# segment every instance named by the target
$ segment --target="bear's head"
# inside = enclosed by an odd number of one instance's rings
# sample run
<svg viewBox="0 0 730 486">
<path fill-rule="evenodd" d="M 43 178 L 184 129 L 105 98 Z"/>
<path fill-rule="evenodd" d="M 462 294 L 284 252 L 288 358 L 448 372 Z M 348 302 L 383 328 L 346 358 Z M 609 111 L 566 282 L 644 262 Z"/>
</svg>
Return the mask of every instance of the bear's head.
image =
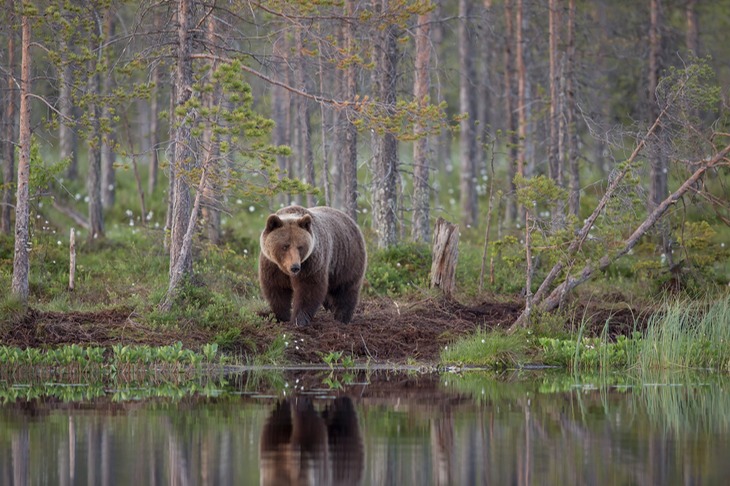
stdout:
<svg viewBox="0 0 730 486">
<path fill-rule="evenodd" d="M 268 218 L 260 239 L 261 250 L 264 257 L 273 262 L 286 274 L 290 276 L 295 276 L 299 274 L 302 265 L 313 252 L 315 241 L 312 229 L 312 217 L 308 214 L 291 214 L 283 215 L 271 214 Z"/>
</svg>

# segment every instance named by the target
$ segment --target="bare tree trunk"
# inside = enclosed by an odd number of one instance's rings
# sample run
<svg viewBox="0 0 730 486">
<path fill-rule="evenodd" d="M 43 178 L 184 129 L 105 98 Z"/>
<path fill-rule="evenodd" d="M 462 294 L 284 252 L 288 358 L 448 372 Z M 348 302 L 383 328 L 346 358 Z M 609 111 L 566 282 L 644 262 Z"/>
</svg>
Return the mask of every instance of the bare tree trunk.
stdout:
<svg viewBox="0 0 730 486">
<path fill-rule="evenodd" d="M 549 122 L 550 132 L 549 155 L 549 175 L 558 187 L 563 187 L 563 160 L 564 155 L 562 113 L 561 71 L 559 67 L 559 56 L 560 30 L 561 20 L 559 11 L 558 0 L 549 0 L 549 39 L 550 103 Z M 551 219 L 554 229 L 561 229 L 565 223 L 565 205 L 562 199 L 556 202 Z"/>
<path fill-rule="evenodd" d="M 177 148 L 175 142 L 177 130 L 174 123 L 175 117 L 175 105 L 177 97 L 174 82 L 174 74 L 172 78 L 169 100 L 168 112 L 169 126 L 169 136 L 170 142 L 166 150 L 166 155 L 168 159 L 168 169 L 169 173 L 168 180 L 167 203 L 164 231 L 165 236 L 163 244 L 165 251 L 169 253 L 171 246 L 172 220 L 173 220 L 175 184 L 176 176 L 176 167 L 175 152 Z"/>
<path fill-rule="evenodd" d="M 8 29 L 7 83 L 7 89 L 4 97 L 3 134 L 5 141 L 2 145 L 3 151 L 3 179 L 2 200 L 0 204 L 0 232 L 7 235 L 11 234 L 11 220 L 13 200 L 12 188 L 15 177 L 15 147 L 13 143 L 15 139 L 15 107 L 16 89 L 14 76 L 15 72 L 15 31 L 12 27 Z M 15 12 L 14 0 L 8 0 L 7 7 L 9 12 Z"/>
<path fill-rule="evenodd" d="M 72 87 L 74 83 L 74 76 L 72 63 L 69 59 L 69 54 L 73 52 L 74 46 L 73 40 L 75 40 L 72 33 L 71 44 L 67 41 L 66 35 L 62 34 L 60 40 L 61 67 L 59 71 L 59 97 L 58 102 L 60 115 L 59 124 L 59 134 L 60 158 L 70 160 L 66 173 L 69 180 L 76 180 L 78 176 L 78 137 L 74 126 L 76 112 L 72 97 Z"/>
<path fill-rule="evenodd" d="M 344 177 L 344 210 L 352 219 L 357 220 L 357 144 L 358 136 L 356 127 L 350 120 L 346 118 L 344 152 L 341 158 L 342 170 Z M 346 70 L 345 79 L 345 100 L 354 101 L 357 90 L 357 76 L 355 63 L 350 63 Z M 355 27 L 353 21 L 348 21 L 345 30 L 345 44 L 349 53 L 355 49 Z M 354 19 L 355 7 L 355 0 L 346 0 L 346 10 L 348 19 Z"/>
<path fill-rule="evenodd" d="M 116 185 L 115 170 L 114 166 L 116 159 L 115 145 L 116 141 L 115 131 L 113 127 L 110 133 L 104 134 L 101 146 L 101 199 L 103 208 L 109 208 L 113 207 L 115 201 Z M 107 9 L 103 37 L 107 41 L 114 36 L 114 13 L 111 9 Z M 113 78 L 109 72 L 103 77 L 102 90 L 102 96 L 109 96 L 114 87 L 113 82 Z M 113 125 L 113 117 L 108 103 L 105 103 L 101 111 L 101 116 Z M 102 49 L 103 52 L 109 49 Z"/>
<path fill-rule="evenodd" d="M 217 246 L 221 241 L 221 218 L 217 200 L 218 186 L 221 170 L 216 164 L 220 155 L 219 143 L 213 133 L 212 122 L 208 121 L 203 134 L 203 150 L 207 159 L 216 163 L 210 163 L 209 175 L 203 189 L 202 217 L 205 222 L 206 234 L 210 243 Z M 211 15 L 207 20 L 206 40 L 208 44 L 208 49 L 214 50 L 217 34 L 217 27 L 215 17 Z M 221 92 L 216 89 L 204 94 L 204 101 L 211 111 L 220 100 Z M 213 61 L 210 67 L 211 78 L 217 67 L 217 62 Z"/>
<path fill-rule="evenodd" d="M 30 105 L 29 100 L 31 91 L 30 76 L 30 69 L 31 63 L 29 46 L 31 33 L 30 20 L 24 14 L 21 18 L 21 56 L 19 126 L 19 153 L 15 219 L 15 235 L 13 269 L 11 291 L 14 296 L 26 304 L 28 300 L 29 288 L 29 225 L 30 221 L 29 190 L 31 130 L 30 121 Z"/>
<path fill-rule="evenodd" d="M 687 50 L 699 56 L 699 35 L 696 9 L 698 1 L 696 0 L 686 0 L 685 10 L 686 24 L 686 44 Z"/>
<path fill-rule="evenodd" d="M 158 184 L 159 160 L 158 152 L 160 143 L 159 128 L 159 103 L 161 75 L 161 69 L 158 61 L 152 68 L 151 79 L 153 86 L 151 93 L 150 104 L 150 118 L 149 122 L 150 128 L 150 156 L 148 176 L 148 195 L 151 199 Z M 160 12 L 154 12 L 154 27 L 156 32 L 160 32 L 162 25 L 162 16 Z"/>
<path fill-rule="evenodd" d="M 379 248 L 386 248 L 396 244 L 398 240 L 398 231 L 397 210 L 398 206 L 397 195 L 398 165 L 397 141 L 393 133 L 385 132 L 378 140 L 379 145 L 375 159 L 373 206 L 375 228 Z M 391 24 L 386 26 L 380 33 L 380 41 L 376 49 L 382 50 L 377 53 L 376 71 L 379 77 L 380 99 L 386 105 L 388 114 L 392 115 L 396 100 L 396 71 L 398 52 L 396 26 Z M 387 12 L 389 0 L 376 0 L 382 8 L 381 12 Z"/>
<path fill-rule="evenodd" d="M 320 127 L 322 158 L 322 186 L 324 193 L 324 206 L 332 206 L 333 200 L 331 193 L 330 178 L 330 164 L 331 144 L 330 140 L 333 130 L 333 123 L 332 112 L 326 107 L 324 103 L 319 103 L 320 113 Z M 318 41 L 318 48 L 317 63 L 319 87 L 319 93 L 327 93 L 328 87 L 332 86 L 337 94 L 340 95 L 337 91 L 337 85 L 335 80 L 331 78 L 328 81 L 325 76 L 325 63 L 322 46 L 322 42 Z M 320 36 L 324 37 L 328 34 L 320 27 Z"/>
<path fill-rule="evenodd" d="M 504 5 L 505 34 L 504 59 L 505 127 L 507 135 L 509 153 L 508 162 L 509 191 L 511 195 L 507 200 L 505 206 L 505 215 L 504 220 L 506 225 L 512 226 L 517 219 L 516 189 L 514 179 L 517 172 L 518 150 L 519 141 L 517 135 L 517 119 L 515 115 L 515 73 L 512 47 L 515 39 L 512 0 L 505 0 Z"/>
<path fill-rule="evenodd" d="M 174 139 L 175 177 L 171 226 L 170 257 L 170 281 L 180 281 L 181 277 L 192 274 L 192 254 L 182 252 L 183 244 L 191 209 L 190 187 L 185 176 L 194 165 L 194 154 L 190 145 L 192 141 L 190 125 L 176 116 L 177 126 Z M 178 5 L 177 17 L 178 23 L 178 40 L 176 60 L 175 95 L 175 103 L 178 108 L 186 104 L 191 97 L 193 80 L 192 47 L 193 6 L 191 0 L 181 0 Z M 178 271 L 183 275 L 175 275 Z"/>
<path fill-rule="evenodd" d="M 517 174 L 521 176 L 526 176 L 525 170 L 527 134 L 527 91 L 526 87 L 527 79 L 525 63 L 524 46 L 524 30 L 523 19 L 524 9 L 523 0 L 517 0 L 516 9 L 516 63 L 517 87 L 518 89 L 516 110 L 518 114 L 517 120 L 518 134 Z"/>
<path fill-rule="evenodd" d="M 430 242 L 430 226 L 429 222 L 430 202 L 430 186 L 429 182 L 430 160 L 429 137 L 420 122 L 415 122 L 414 133 L 418 138 L 414 141 L 413 170 L 413 215 L 412 238 L 414 242 Z M 415 34 L 415 51 L 414 98 L 420 104 L 424 106 L 428 103 L 430 87 L 429 71 L 430 67 L 430 51 L 431 47 L 429 39 L 431 11 L 418 16 L 418 24 Z"/>
<path fill-rule="evenodd" d="M 207 156 L 202 165 L 201 175 L 193 203 L 193 207 L 186 225 L 180 249 L 180 255 L 170 273 L 170 277 L 168 289 L 164 300 L 160 305 L 160 310 L 169 311 L 174 303 L 179 291 L 180 286 L 186 273 L 184 267 L 187 261 L 192 262 L 192 247 L 193 237 L 195 230 L 197 216 L 200 210 L 200 206 L 203 195 L 204 189 L 207 184 L 208 171 L 211 164 L 211 159 Z"/>
<path fill-rule="evenodd" d="M 311 105 L 308 99 L 299 95 L 296 99 L 297 110 L 296 111 L 297 120 L 296 124 L 299 132 L 300 163 L 305 181 L 313 187 L 317 186 L 315 176 L 313 150 L 311 140 Z M 309 92 L 307 80 L 306 65 L 302 32 L 302 27 L 296 27 L 297 64 L 295 76 L 297 83 L 297 87 L 304 92 Z M 311 207 L 317 204 L 314 197 L 311 193 L 307 193 L 307 205 Z"/>
<path fill-rule="evenodd" d="M 290 121 L 288 115 L 290 111 L 289 107 L 291 102 L 289 92 L 284 88 L 276 84 L 272 88 L 272 117 L 275 123 L 275 127 L 273 131 L 273 143 L 278 146 L 291 144 L 290 135 Z M 287 77 L 285 72 L 286 68 L 287 45 L 286 35 L 284 35 L 273 43 L 273 68 L 275 72 L 274 78 L 282 82 L 286 82 Z M 287 165 L 288 159 L 286 155 L 277 155 L 277 163 L 280 173 L 280 177 L 289 176 Z M 287 195 L 281 194 L 279 197 L 279 202 L 284 203 Z M 291 155 L 290 159 L 297 155 Z"/>
<path fill-rule="evenodd" d="M 575 0 L 569 0 L 569 9 L 567 31 L 567 55 L 565 79 L 566 87 L 566 103 L 567 145 L 568 168 L 570 173 L 569 186 L 569 214 L 578 217 L 580 209 L 580 176 L 578 158 L 578 135 L 576 111 L 575 90 L 575 19 L 576 6 Z"/>
<path fill-rule="evenodd" d="M 90 229 L 86 241 L 91 242 L 104 236 L 101 188 L 101 148 L 103 141 L 103 136 L 101 132 L 100 113 L 100 108 L 94 99 L 99 93 L 99 75 L 96 70 L 99 59 L 99 58 L 89 61 L 88 93 L 92 94 L 92 101 L 89 102 L 88 109 L 90 116 L 90 130 L 88 144 L 88 167 L 86 183 L 86 187 L 89 200 L 88 207 Z"/>
<path fill-rule="evenodd" d="M 459 97 L 461 113 L 468 114 L 460 121 L 460 202 L 462 222 L 466 228 L 477 225 L 478 205 L 476 189 L 476 158 L 477 152 L 475 130 L 475 119 L 476 115 L 473 82 L 474 78 L 473 55 L 472 43 L 467 26 L 468 19 L 471 12 L 471 0 L 459 0 L 459 49 L 460 83 Z"/>
<path fill-rule="evenodd" d="M 661 30 L 662 18 L 661 11 L 662 7 L 661 0 L 650 0 L 649 58 L 648 90 L 649 100 L 649 120 L 656 118 L 659 107 L 656 98 L 656 91 L 658 84 L 661 66 L 661 50 L 662 39 Z M 649 156 L 651 163 L 651 182 L 649 207 L 653 208 L 663 200 L 668 192 L 668 162 L 664 150 L 664 142 L 666 138 L 660 124 L 655 133 L 656 142 Z M 672 267 L 673 263 L 670 238 L 670 228 L 667 222 L 663 222 L 659 229 L 661 234 L 663 251 L 666 257 L 668 266 Z"/>
</svg>

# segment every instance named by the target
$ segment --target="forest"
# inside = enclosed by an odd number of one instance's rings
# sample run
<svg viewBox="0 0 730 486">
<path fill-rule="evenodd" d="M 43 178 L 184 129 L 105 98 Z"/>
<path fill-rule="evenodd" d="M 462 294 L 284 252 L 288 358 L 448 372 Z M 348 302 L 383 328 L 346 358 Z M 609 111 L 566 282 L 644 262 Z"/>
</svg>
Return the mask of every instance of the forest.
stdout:
<svg viewBox="0 0 730 486">
<path fill-rule="evenodd" d="M 106 346 L 129 342 L 168 345 L 179 340 L 192 349 L 213 343 L 250 359 L 320 361 L 323 353 L 347 351 L 356 359 L 435 360 L 454 339 L 509 327 L 503 338 L 531 331 L 551 337 L 580 329 L 613 340 L 643 330 L 662 309 L 704 308 L 718 301 L 730 315 L 730 218 L 728 97 L 730 93 L 730 0 L 451 0 L 284 0 L 258 1 L 4 0 L 0 15 L 0 153 L 2 172 L 0 215 L 0 342 L 25 348 L 79 343 Z M 260 233 L 269 214 L 290 203 L 338 207 L 356 220 L 366 236 L 369 262 L 361 303 L 353 323 L 344 328 L 322 309 L 308 329 L 292 329 L 272 321 L 260 296 L 256 273 Z M 441 246 L 438 224 L 448 225 L 454 267 L 445 284 L 432 285 L 432 262 Z"/>
</svg>

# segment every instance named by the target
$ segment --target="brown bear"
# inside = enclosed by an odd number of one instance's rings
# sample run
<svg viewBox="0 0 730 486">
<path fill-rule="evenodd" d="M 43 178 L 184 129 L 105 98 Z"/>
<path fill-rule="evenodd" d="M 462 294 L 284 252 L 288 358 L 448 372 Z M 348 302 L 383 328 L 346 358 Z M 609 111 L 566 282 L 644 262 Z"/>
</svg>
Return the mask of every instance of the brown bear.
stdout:
<svg viewBox="0 0 730 486">
<path fill-rule="evenodd" d="M 330 207 L 305 208 L 296 205 L 284 208 L 269 216 L 260 238 L 259 279 L 263 295 L 268 302 L 276 318 L 299 326 L 308 324 L 322 305 L 333 312 L 335 319 L 343 323 L 350 322 L 357 304 L 365 272 L 367 257 L 364 238 L 357 224 L 345 213 Z"/>
</svg>

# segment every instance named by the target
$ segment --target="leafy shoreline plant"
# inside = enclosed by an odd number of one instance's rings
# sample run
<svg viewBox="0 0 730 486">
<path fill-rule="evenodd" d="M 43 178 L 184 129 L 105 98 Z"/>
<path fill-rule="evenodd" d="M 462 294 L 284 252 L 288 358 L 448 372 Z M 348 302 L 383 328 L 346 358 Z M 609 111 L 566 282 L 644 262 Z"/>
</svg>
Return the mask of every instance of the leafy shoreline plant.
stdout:
<svg viewBox="0 0 730 486">
<path fill-rule="evenodd" d="M 134 374 L 142 373 L 148 375 L 184 373 L 193 370 L 200 371 L 228 363 L 229 357 L 218 353 L 218 345 L 214 343 L 204 345 L 199 353 L 189 349 L 184 349 L 181 341 L 171 345 L 156 347 L 146 345 L 113 345 L 109 351 L 105 347 L 68 345 L 53 349 L 24 348 L 9 346 L 0 346 L 0 376 L 12 376 L 30 372 L 45 376 L 73 376 L 86 374 L 99 375 Z"/>
</svg>

